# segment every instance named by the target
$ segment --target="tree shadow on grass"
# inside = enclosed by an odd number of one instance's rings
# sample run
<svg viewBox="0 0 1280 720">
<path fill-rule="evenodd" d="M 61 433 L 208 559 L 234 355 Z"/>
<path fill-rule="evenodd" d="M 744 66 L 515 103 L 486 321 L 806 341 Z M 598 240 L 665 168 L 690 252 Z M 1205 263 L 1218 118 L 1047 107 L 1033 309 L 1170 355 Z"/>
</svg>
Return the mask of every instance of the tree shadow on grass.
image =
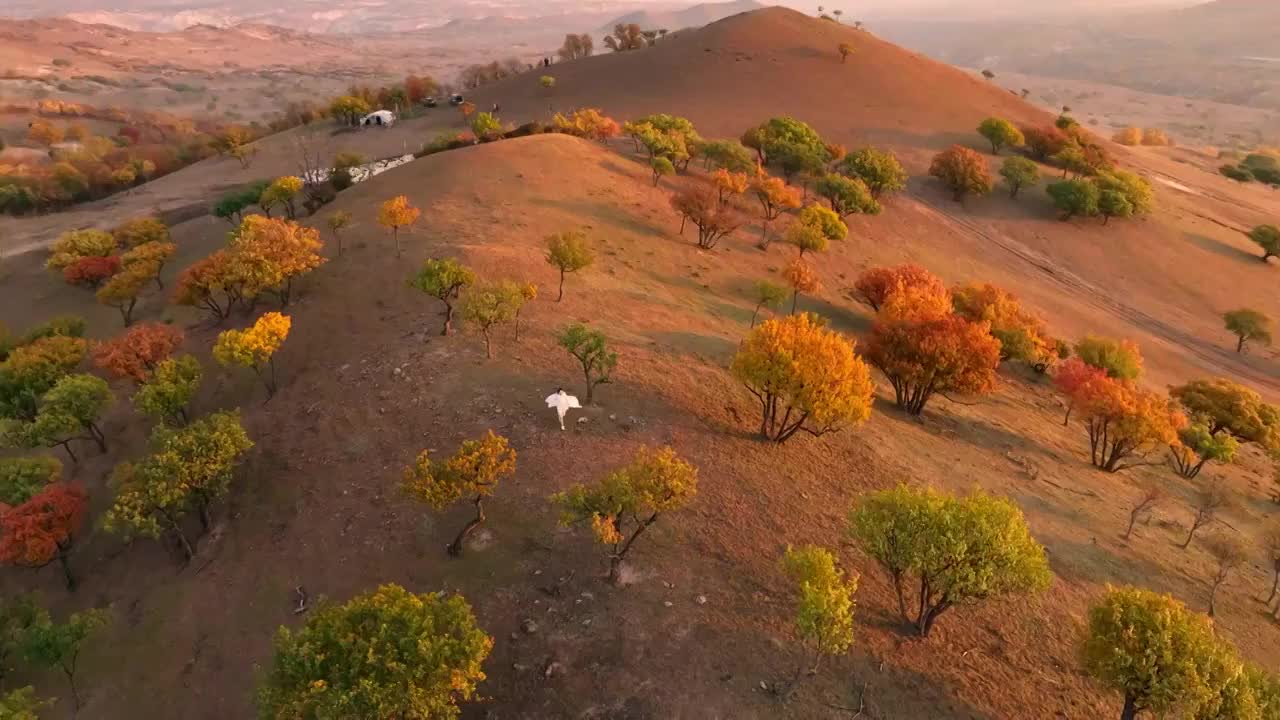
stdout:
<svg viewBox="0 0 1280 720">
<path fill-rule="evenodd" d="M 872 317 L 864 313 L 854 311 L 842 305 L 838 305 L 822 299 L 807 297 L 802 295 L 797 305 L 797 312 L 812 312 L 829 321 L 831 327 L 844 333 L 859 338 L 866 336 L 870 331 L 873 321 Z M 790 307 L 788 299 L 785 309 Z"/>
<path fill-rule="evenodd" d="M 1192 244 L 1204 250 L 1232 260 L 1248 262 L 1257 265 L 1263 265 L 1259 254 L 1250 253 L 1240 248 L 1228 244 L 1217 239 L 1196 233 L 1184 233 L 1185 238 Z"/>
<path fill-rule="evenodd" d="M 644 221 L 625 210 L 604 202 L 587 203 L 563 201 L 545 198 L 532 198 L 528 201 L 533 205 L 556 209 L 579 218 L 589 218 L 606 227 L 624 231 L 639 235 L 653 235 L 662 236 L 666 234 L 662 228 Z"/>
<path fill-rule="evenodd" d="M 735 342 L 719 336 L 681 331 L 660 331 L 648 335 L 652 340 L 663 348 L 683 354 L 691 354 L 722 366 L 728 364 L 737 348 Z"/>
</svg>

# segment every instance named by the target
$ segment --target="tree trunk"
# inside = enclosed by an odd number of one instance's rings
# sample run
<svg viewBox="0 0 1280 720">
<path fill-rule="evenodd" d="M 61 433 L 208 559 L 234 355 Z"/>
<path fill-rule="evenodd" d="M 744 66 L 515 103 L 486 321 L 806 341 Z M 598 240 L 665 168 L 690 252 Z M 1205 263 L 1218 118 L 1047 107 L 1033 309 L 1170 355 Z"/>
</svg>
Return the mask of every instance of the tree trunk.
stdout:
<svg viewBox="0 0 1280 720">
<path fill-rule="evenodd" d="M 1141 509 L 1140 507 L 1131 511 L 1129 522 L 1126 530 L 1123 536 L 1123 539 L 1128 540 L 1136 523 L 1137 517 Z"/>
<path fill-rule="evenodd" d="M 71 569 L 69 561 L 69 552 L 70 548 L 59 544 L 58 549 L 59 551 L 57 557 L 65 579 L 67 590 L 73 592 L 77 589 L 78 583 Z"/>
<path fill-rule="evenodd" d="M 1069 423 L 1069 420 L 1073 410 L 1073 403 L 1069 402 L 1063 422 L 1063 427 L 1067 427 Z"/>
<path fill-rule="evenodd" d="M 565 278 L 565 270 L 562 268 L 560 272 L 559 289 L 557 300 L 557 303 L 561 301 L 563 297 L 563 290 Z"/>
<path fill-rule="evenodd" d="M 1186 539 L 1179 547 L 1183 549 L 1188 548 L 1193 538 L 1195 533 L 1199 527 L 1199 523 L 1193 523 L 1190 529 L 1190 531 Z"/>
<path fill-rule="evenodd" d="M 441 335 L 446 336 L 452 332 L 452 325 L 454 310 L 452 304 L 445 300 L 446 311 L 445 309 L 445 320 Z"/>
<path fill-rule="evenodd" d="M 476 516 L 465 525 L 459 532 L 447 549 L 447 553 L 451 556 L 457 557 L 462 554 L 464 541 L 473 531 L 486 520 L 482 504 L 482 496 L 477 496 L 474 502 L 476 510 Z"/>
<path fill-rule="evenodd" d="M 74 676 L 74 671 L 65 665 L 61 668 L 67 678 L 73 699 L 74 710 L 78 711 L 82 706 L 82 700 L 78 691 Z"/>
<path fill-rule="evenodd" d="M 1130 696 L 1126 696 L 1124 702 L 1121 716 L 1121 720 L 1136 720 L 1138 710 L 1136 706 L 1136 702 L 1134 698 Z"/>
<path fill-rule="evenodd" d="M 102 454 L 108 452 L 108 446 L 104 435 L 99 427 L 94 422 L 89 422 L 87 428 Z"/>
<path fill-rule="evenodd" d="M 1207 614 L 1210 618 L 1215 617 L 1215 608 L 1216 594 L 1221 583 L 1220 580 L 1215 579 L 1211 586 L 1211 590 L 1209 598 Z"/>
<path fill-rule="evenodd" d="M 1244 336 L 1240 336 L 1237 345 L 1236 350 L 1237 354 L 1242 352 L 1245 344 L 1245 340 Z"/>
<path fill-rule="evenodd" d="M 798 289 L 793 292 L 793 297 L 792 301 L 790 314 L 794 315 L 795 314 L 798 298 Z"/>
<path fill-rule="evenodd" d="M 1269 605 L 1276 596 L 1279 588 L 1280 590 L 1280 563 L 1275 563 L 1273 577 L 1273 581 L 1270 594 L 1265 602 Z"/>
<path fill-rule="evenodd" d="M 901 573 L 894 571 L 893 576 L 894 585 L 898 607 L 901 616 L 906 623 L 910 624 L 911 620 L 906 608 L 905 596 Z"/>
<path fill-rule="evenodd" d="M 752 318 L 750 327 L 754 328 L 757 320 L 758 314 L 761 308 L 763 303 L 758 303 L 754 310 Z"/>
<path fill-rule="evenodd" d="M 398 240 L 398 226 L 393 229 L 393 239 L 395 247 L 395 252 L 397 258 L 401 257 L 401 249 Z"/>
<path fill-rule="evenodd" d="M 486 351 L 486 359 L 493 359 L 492 344 L 489 330 L 487 327 L 482 329 L 482 334 L 484 339 Z"/>
</svg>

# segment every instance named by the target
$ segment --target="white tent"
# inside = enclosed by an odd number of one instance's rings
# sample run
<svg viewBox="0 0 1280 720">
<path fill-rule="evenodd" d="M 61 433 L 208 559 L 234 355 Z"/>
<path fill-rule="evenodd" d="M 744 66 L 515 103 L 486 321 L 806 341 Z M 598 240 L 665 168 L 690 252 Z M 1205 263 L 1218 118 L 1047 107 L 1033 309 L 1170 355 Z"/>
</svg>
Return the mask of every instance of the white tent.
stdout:
<svg viewBox="0 0 1280 720">
<path fill-rule="evenodd" d="M 361 126 L 390 126 L 394 124 L 396 117 L 392 111 L 386 110 L 378 110 L 363 117 L 361 120 Z"/>
</svg>

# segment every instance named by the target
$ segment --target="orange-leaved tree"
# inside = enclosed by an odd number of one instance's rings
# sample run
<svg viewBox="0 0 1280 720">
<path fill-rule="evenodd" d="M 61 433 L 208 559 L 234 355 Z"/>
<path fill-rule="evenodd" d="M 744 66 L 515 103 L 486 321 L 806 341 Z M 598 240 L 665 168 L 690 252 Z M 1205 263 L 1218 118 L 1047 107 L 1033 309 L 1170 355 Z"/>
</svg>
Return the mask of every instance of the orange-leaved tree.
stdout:
<svg viewBox="0 0 1280 720">
<path fill-rule="evenodd" d="M 775 220 L 788 210 L 801 207 L 802 201 L 800 191 L 785 183 L 782 179 L 766 175 L 757 168 L 757 176 L 752 183 L 751 188 L 762 208 L 762 236 L 761 247 L 767 248 L 769 244 L 769 236 L 768 231 L 770 223 Z"/>
<path fill-rule="evenodd" d="M 22 503 L 11 507 L 0 502 L 0 564 L 32 568 L 43 567 L 56 560 L 63 571 L 67 588 L 74 591 L 77 581 L 68 562 L 76 533 L 80 530 L 87 512 L 88 495 L 82 487 L 56 482 L 47 486 Z"/>
<path fill-rule="evenodd" d="M 961 201 L 968 195 L 985 195 L 993 189 L 993 182 L 985 157 L 976 151 L 957 145 L 934 157 L 930 169 L 930 175 L 941 180 L 951 192 L 955 201 Z"/>
<path fill-rule="evenodd" d="M 1023 309 L 1017 297 L 1005 290 L 989 283 L 972 283 L 952 289 L 953 305 L 957 314 L 973 322 L 985 321 L 991 325 L 991 334 L 1001 342 L 1001 360 L 1015 359 L 1022 361 L 1044 371 L 1056 358 L 1056 345 L 1049 337 L 1040 318 Z"/>
<path fill-rule="evenodd" d="M 216 322 L 220 323 L 227 318 L 241 296 L 231 263 L 232 257 L 228 250 L 221 249 L 185 268 L 178 276 L 172 299 L 177 305 L 205 308 Z"/>
<path fill-rule="evenodd" d="M 802 259 L 798 258 L 784 268 L 783 275 L 792 290 L 792 299 L 790 313 L 795 313 L 800 293 L 815 293 L 821 288 L 821 281 L 811 266 Z"/>
<path fill-rule="evenodd" d="M 889 267 L 879 266 L 870 268 L 861 274 L 855 284 L 855 288 L 862 300 L 868 304 L 873 310 L 878 311 L 884 306 L 892 295 L 902 289 L 917 287 L 928 288 L 929 292 L 940 295 L 947 292 L 946 286 L 941 279 L 921 266 L 910 264 Z"/>
<path fill-rule="evenodd" d="M 160 267 L 153 263 L 140 262 L 125 266 L 121 271 L 110 278 L 96 293 L 98 303 L 118 309 L 125 327 L 132 325 L 134 309 L 144 289 L 157 279 Z"/>
<path fill-rule="evenodd" d="M 230 245 L 235 275 L 242 285 L 242 292 L 250 299 L 261 292 L 268 291 L 275 293 L 283 306 L 287 306 L 291 298 L 294 279 L 310 272 L 327 261 L 319 252 L 323 246 L 318 230 L 297 224 L 291 220 L 252 215 L 244 219 L 232 237 Z"/>
<path fill-rule="evenodd" d="M 1000 342 L 991 336 L 987 323 L 974 323 L 956 315 L 919 314 L 903 311 L 880 317 L 873 326 L 867 354 L 868 360 L 886 375 L 894 389 L 897 404 L 911 415 L 920 416 L 934 394 L 957 392 L 976 394 L 990 391 L 994 385 L 1000 350 Z"/>
<path fill-rule="evenodd" d="M 1075 387 L 1071 400 L 1086 428 L 1090 442 L 1091 460 L 1095 467 L 1113 473 L 1136 466 L 1156 464 L 1142 459 L 1145 452 L 1158 447 L 1178 445 L 1178 431 L 1187 424 L 1187 418 L 1173 401 L 1159 394 L 1141 389 L 1129 382 L 1107 377 L 1090 380 Z M 1130 457 L 1137 457 L 1136 461 L 1125 463 Z"/>
<path fill-rule="evenodd" d="M 427 450 L 422 451 L 413 464 L 404 473 L 403 490 L 410 496 L 440 511 L 466 496 L 474 504 L 476 514 L 459 532 L 447 548 L 448 555 L 461 555 L 465 539 L 486 520 L 482 500 L 491 495 L 502 478 L 514 474 L 516 467 L 516 452 L 510 448 L 506 438 L 489 431 L 481 440 L 466 440 L 451 459 L 444 461 L 433 460 Z"/>
<path fill-rule="evenodd" d="M 120 271 L 122 265 L 120 256 L 116 255 L 108 256 L 89 256 L 80 258 L 65 266 L 62 271 L 64 281 L 70 285 L 90 288 L 95 290 L 110 278 Z"/>
<path fill-rule="evenodd" d="M 92 352 L 93 363 L 114 378 L 132 380 L 140 384 L 146 381 L 159 364 L 170 357 L 183 341 L 184 333 L 179 328 L 159 323 L 142 323 L 131 327 L 117 337 L 94 344 Z"/>
<path fill-rule="evenodd" d="M 397 258 L 401 253 L 398 237 L 400 230 L 411 226 L 419 219 L 421 211 L 410 203 L 406 196 L 400 195 L 385 201 L 380 207 L 377 219 L 378 223 L 392 232 Z"/>
<path fill-rule="evenodd" d="M 177 248 L 175 243 L 158 241 L 139 245 L 125 252 L 120 258 L 122 267 L 127 268 L 136 265 L 145 265 L 155 268 L 154 280 L 158 289 L 163 290 L 164 284 L 160 274 L 164 266 L 175 253 Z"/>
<path fill-rule="evenodd" d="M 663 514 L 680 509 L 692 501 L 697 489 L 697 468 L 683 460 L 669 446 L 658 450 L 642 449 L 630 465 L 614 471 L 593 486 L 577 485 L 552 497 L 552 502 L 561 509 L 561 524 L 566 526 L 589 523 L 597 540 L 608 547 L 610 564 L 609 581 L 614 584 L 621 583 L 621 564 L 639 536 Z"/>
<path fill-rule="evenodd" d="M 815 437 L 863 422 L 870 416 L 874 388 L 867 365 L 855 352 L 855 342 L 825 327 L 816 316 L 806 313 L 766 321 L 750 333 L 733 359 L 730 372 L 760 401 L 762 412 L 760 436 L 781 444 L 802 430 Z"/>
<path fill-rule="evenodd" d="M 252 369 L 264 383 L 270 398 L 277 391 L 275 355 L 288 336 L 291 326 L 291 318 L 278 312 L 268 312 L 258 318 L 252 326 L 244 330 L 228 330 L 220 333 L 213 349 L 214 358 L 224 366 L 238 365 Z"/>
<path fill-rule="evenodd" d="M 715 170 L 711 177 L 712 182 L 717 191 L 719 206 L 724 206 L 735 196 L 745 193 L 749 185 L 749 179 L 747 173 L 736 173 L 723 168 Z"/>
<path fill-rule="evenodd" d="M 719 240 L 735 231 L 740 223 L 735 213 L 729 208 L 721 206 L 716 192 L 707 187 L 694 187 L 673 195 L 670 201 L 672 206 L 680 215 L 682 219 L 680 232 L 683 234 L 686 222 L 693 222 L 698 229 L 698 246 L 703 249 L 713 249 Z"/>
<path fill-rule="evenodd" d="M 1053 375 L 1053 380 L 1055 387 L 1064 397 L 1067 407 L 1063 422 L 1064 427 L 1068 425 L 1079 389 L 1084 384 L 1101 381 L 1107 379 L 1106 371 L 1088 364 L 1077 357 L 1072 357 L 1058 365 Z"/>
</svg>

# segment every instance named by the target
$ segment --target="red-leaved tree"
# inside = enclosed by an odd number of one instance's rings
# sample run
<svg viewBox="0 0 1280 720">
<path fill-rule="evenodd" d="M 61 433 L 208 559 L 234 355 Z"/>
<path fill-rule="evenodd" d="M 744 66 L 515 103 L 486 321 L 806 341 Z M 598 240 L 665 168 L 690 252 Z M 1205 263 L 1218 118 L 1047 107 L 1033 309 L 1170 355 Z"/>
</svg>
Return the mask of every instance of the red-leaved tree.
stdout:
<svg viewBox="0 0 1280 720">
<path fill-rule="evenodd" d="M 896 314 L 879 319 L 873 326 L 867 354 L 868 360 L 886 375 L 894 389 L 897 404 L 911 415 L 920 416 L 928 401 L 936 393 L 985 393 L 992 389 L 1000 356 L 1000 342 L 991 336 L 987 323 L 972 323 L 956 315 L 913 314 Z"/>
<path fill-rule="evenodd" d="M 1163 460 L 1150 462 L 1145 459 L 1147 452 L 1179 444 L 1178 431 L 1188 423 L 1187 419 L 1174 402 L 1162 395 L 1141 389 L 1126 381 L 1105 377 L 1079 384 L 1071 399 L 1086 427 L 1091 447 L 1091 461 L 1096 468 L 1113 473 L 1137 466 L 1163 464 Z"/>
<path fill-rule="evenodd" d="M 0 564 L 31 568 L 43 567 L 56 560 L 62 568 L 68 589 L 73 591 L 78 583 L 70 568 L 69 557 L 75 535 L 83 524 L 87 509 L 88 495 L 81 487 L 63 483 L 53 483 L 16 508 L 0 504 Z"/>
<path fill-rule="evenodd" d="M 885 304 L 891 295 L 898 290 L 915 287 L 925 287 L 946 293 L 946 287 L 942 280 L 923 267 L 912 263 L 889 267 L 879 266 L 870 268 L 861 274 L 855 284 L 855 288 L 860 298 L 878 312 Z"/>
<path fill-rule="evenodd" d="M 1059 364 L 1054 372 L 1053 381 L 1056 388 L 1066 399 L 1067 407 L 1063 422 L 1064 427 L 1068 425 L 1074 406 L 1074 401 L 1080 388 L 1088 383 L 1107 379 L 1106 371 L 1088 364 L 1076 357 L 1072 357 Z"/>
<path fill-rule="evenodd" d="M 96 344 L 92 351 L 94 364 L 113 377 L 120 379 L 131 379 L 139 383 L 145 382 L 160 363 L 169 358 L 182 343 L 184 335 L 181 329 L 159 323 L 142 323 L 131 327 L 119 336 Z"/>
<path fill-rule="evenodd" d="M 83 257 L 69 264 L 63 268 L 64 281 L 70 285 L 95 289 L 121 270 L 121 258 L 118 254 L 108 256 L 93 256 Z"/>
</svg>

